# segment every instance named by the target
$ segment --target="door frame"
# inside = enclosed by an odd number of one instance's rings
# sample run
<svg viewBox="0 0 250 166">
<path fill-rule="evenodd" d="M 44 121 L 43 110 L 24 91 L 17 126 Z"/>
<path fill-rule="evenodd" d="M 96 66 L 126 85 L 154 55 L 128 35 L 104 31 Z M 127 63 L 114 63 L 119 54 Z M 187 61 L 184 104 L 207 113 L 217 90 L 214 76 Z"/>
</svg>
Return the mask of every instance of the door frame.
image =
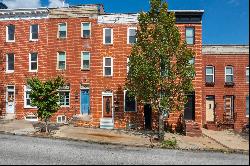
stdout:
<svg viewBox="0 0 250 166">
<path fill-rule="evenodd" d="M 112 104 L 111 108 L 112 112 L 112 119 L 114 119 L 114 113 L 113 115 L 114 111 L 114 107 L 113 109 L 114 103 L 113 92 L 102 92 L 102 118 L 104 118 L 103 115 L 103 97 L 112 97 Z"/>
<path fill-rule="evenodd" d="M 9 111 L 7 111 L 8 109 L 8 92 L 14 92 L 14 99 L 13 103 L 14 107 L 13 114 L 15 114 L 15 100 L 16 102 L 15 98 L 15 85 L 7 85 L 6 88 L 6 95 L 5 99 L 6 103 L 5 106 L 6 104 L 6 114 L 11 114 L 7 112 Z M 8 87 L 12 87 L 10 86 L 14 87 L 13 91 L 12 89 L 10 90 L 9 91 Z"/>
<path fill-rule="evenodd" d="M 206 110 L 205 108 L 206 112 L 206 116 L 207 114 L 207 100 L 213 100 L 214 104 L 213 111 L 213 118 L 214 120 L 212 121 L 207 121 L 207 115 L 206 118 L 206 122 L 215 122 L 215 108 L 216 106 L 215 99 L 215 95 L 206 95 L 205 105 L 206 107 L 205 106 Z"/>
<path fill-rule="evenodd" d="M 90 113 L 90 112 L 87 114 L 83 114 L 81 111 L 82 104 L 81 103 L 82 95 L 81 91 L 82 93 L 82 90 L 89 90 L 89 108 L 90 106 L 90 88 L 88 87 L 80 87 L 80 114 L 78 115 L 89 115 Z"/>
</svg>

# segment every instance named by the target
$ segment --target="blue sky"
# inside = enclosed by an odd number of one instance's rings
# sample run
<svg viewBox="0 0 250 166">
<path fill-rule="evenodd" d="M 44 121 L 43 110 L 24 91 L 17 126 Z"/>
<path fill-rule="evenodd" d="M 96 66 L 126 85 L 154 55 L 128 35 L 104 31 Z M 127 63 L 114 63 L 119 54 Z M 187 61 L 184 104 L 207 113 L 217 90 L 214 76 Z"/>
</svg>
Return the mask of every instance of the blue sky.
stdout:
<svg viewBox="0 0 250 166">
<path fill-rule="evenodd" d="M 200 9 L 205 10 L 203 18 L 203 44 L 249 44 L 249 0 L 166 0 L 169 5 L 169 9 L 174 10 L 187 10 Z M 105 10 L 106 12 L 117 13 L 128 13 L 133 12 L 148 11 L 149 7 L 149 0 L 65 0 L 69 5 L 86 4 L 93 4 L 97 3 L 104 4 Z M 37 2 L 42 6 L 48 6 L 52 4 L 52 1 L 55 5 L 59 0 L 39 0 L 32 0 L 32 3 Z M 4 0 L 2 0 L 6 2 L 11 1 L 20 1 L 22 0 Z M 29 0 L 22 1 L 22 5 L 25 1 L 27 6 Z"/>
</svg>

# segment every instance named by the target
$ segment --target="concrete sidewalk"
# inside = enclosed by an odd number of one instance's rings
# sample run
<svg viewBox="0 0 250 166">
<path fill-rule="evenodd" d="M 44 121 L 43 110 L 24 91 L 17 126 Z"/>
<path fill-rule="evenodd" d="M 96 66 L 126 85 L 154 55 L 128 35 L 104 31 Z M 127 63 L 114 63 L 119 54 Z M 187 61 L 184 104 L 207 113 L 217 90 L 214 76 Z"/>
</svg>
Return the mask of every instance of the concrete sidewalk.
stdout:
<svg viewBox="0 0 250 166">
<path fill-rule="evenodd" d="M 74 127 L 70 125 L 60 126 L 59 130 L 56 130 L 48 137 L 60 139 L 65 139 L 85 141 L 97 143 L 110 144 L 115 144 L 131 146 L 135 146 L 152 147 L 152 145 L 157 147 L 160 145 L 156 142 L 152 143 L 151 144 L 149 136 L 142 132 L 119 130 L 108 130 L 96 128 L 92 128 Z M 203 130 L 204 136 L 200 137 L 190 137 L 177 134 L 167 133 L 165 135 L 165 140 L 176 138 L 177 142 L 177 149 L 194 150 L 208 150 L 228 152 L 240 152 L 249 153 L 249 140 L 244 140 L 241 136 L 233 134 L 228 134 L 227 131 L 222 131 L 216 132 L 207 130 Z M 7 133 L 19 135 L 41 136 L 43 137 L 44 135 L 36 132 L 32 124 L 33 122 L 29 122 L 22 120 L 15 120 L 10 122 L 2 124 L 0 122 L 0 133 Z"/>
<path fill-rule="evenodd" d="M 242 136 L 234 132 L 229 130 L 219 131 L 215 131 L 204 129 L 202 129 L 202 133 L 206 136 L 212 139 L 223 146 L 232 150 L 236 149 L 238 150 L 249 151 L 249 138 L 248 140 L 243 138 Z"/>
</svg>

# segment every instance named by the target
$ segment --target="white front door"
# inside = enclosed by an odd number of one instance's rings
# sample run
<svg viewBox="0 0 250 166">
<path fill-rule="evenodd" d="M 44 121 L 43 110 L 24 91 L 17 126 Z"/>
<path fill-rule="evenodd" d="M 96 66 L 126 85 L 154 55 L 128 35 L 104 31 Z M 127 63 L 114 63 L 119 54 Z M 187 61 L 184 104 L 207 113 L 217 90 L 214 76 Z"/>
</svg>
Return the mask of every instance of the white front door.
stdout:
<svg viewBox="0 0 250 166">
<path fill-rule="evenodd" d="M 6 113 L 9 114 L 14 114 L 15 112 L 15 92 L 14 94 L 15 90 L 15 87 L 13 86 L 7 86 L 6 95 Z"/>
<path fill-rule="evenodd" d="M 214 112 L 215 102 L 213 97 L 207 97 L 206 102 L 206 121 L 213 122 L 214 122 L 214 118 L 215 118 Z"/>
</svg>

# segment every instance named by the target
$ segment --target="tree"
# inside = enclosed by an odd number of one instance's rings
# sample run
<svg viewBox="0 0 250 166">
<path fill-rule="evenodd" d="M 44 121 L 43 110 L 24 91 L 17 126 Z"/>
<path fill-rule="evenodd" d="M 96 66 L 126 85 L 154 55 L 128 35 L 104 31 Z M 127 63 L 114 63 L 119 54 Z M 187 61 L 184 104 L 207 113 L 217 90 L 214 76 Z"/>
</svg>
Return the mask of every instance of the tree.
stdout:
<svg viewBox="0 0 250 166">
<path fill-rule="evenodd" d="M 193 90 L 192 81 L 194 73 L 194 66 L 189 63 L 195 53 L 188 49 L 186 43 L 181 41 L 181 36 L 177 26 L 176 25 L 175 17 L 174 13 L 168 11 L 168 7 L 167 3 L 160 0 L 151 0 L 150 3 L 151 7 L 148 13 L 143 12 L 139 14 L 138 20 L 137 41 L 132 49 L 129 62 L 129 71 L 126 84 L 126 88 L 129 89 L 131 96 L 136 96 L 137 100 L 143 102 L 151 102 L 153 108 L 159 112 L 159 130 L 158 134 L 160 142 L 164 140 L 164 119 L 163 115 L 169 114 L 171 112 L 183 110 L 186 99 L 185 93 L 189 92 Z"/>
<path fill-rule="evenodd" d="M 46 134 L 48 131 L 48 121 L 52 115 L 53 113 L 57 112 L 60 107 L 59 103 L 59 99 L 60 99 L 58 90 L 59 88 L 64 86 L 64 80 L 61 76 L 57 76 L 56 78 L 48 80 L 44 82 L 43 82 L 36 77 L 30 78 L 27 81 L 28 86 L 31 88 L 30 96 L 31 100 L 31 104 L 32 106 L 36 106 L 38 108 L 37 112 L 38 116 L 42 120 L 44 120 L 46 128 Z"/>
<path fill-rule="evenodd" d="M 7 9 L 8 8 L 4 3 L 0 2 L 0 9 Z"/>
</svg>

